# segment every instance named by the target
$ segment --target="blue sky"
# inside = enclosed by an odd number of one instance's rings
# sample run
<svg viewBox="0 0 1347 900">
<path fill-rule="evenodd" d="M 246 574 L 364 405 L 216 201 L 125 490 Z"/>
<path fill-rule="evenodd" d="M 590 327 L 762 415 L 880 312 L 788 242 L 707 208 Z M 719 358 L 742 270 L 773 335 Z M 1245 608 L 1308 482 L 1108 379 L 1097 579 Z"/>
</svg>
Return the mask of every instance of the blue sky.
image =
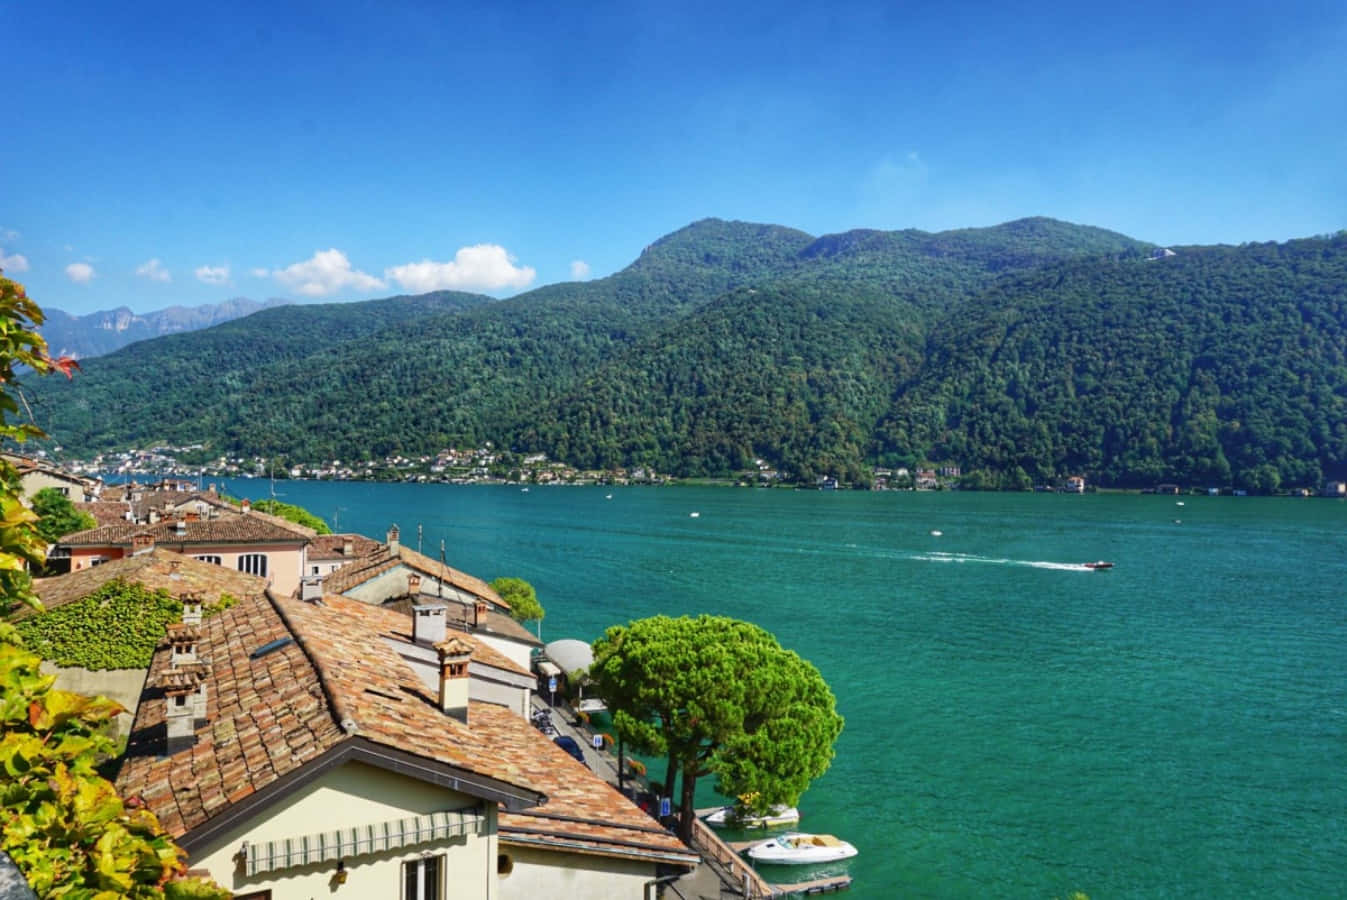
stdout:
<svg viewBox="0 0 1347 900">
<path fill-rule="evenodd" d="M 449 287 L 506 296 L 552 282 L 605 276 L 626 266 L 653 240 L 704 216 L 783 224 L 818 235 L 859 227 L 940 230 L 1042 215 L 1109 228 L 1162 244 L 1281 240 L 1347 228 L 1347 5 L 922 3 L 828 4 L 545 4 L 249 3 L 228 4 L 15 3 L 0 5 L 8 78 L 0 156 L 0 265 L 42 305 L 80 313 L 126 305 L 138 312 L 236 297 L 349 300 Z"/>
</svg>

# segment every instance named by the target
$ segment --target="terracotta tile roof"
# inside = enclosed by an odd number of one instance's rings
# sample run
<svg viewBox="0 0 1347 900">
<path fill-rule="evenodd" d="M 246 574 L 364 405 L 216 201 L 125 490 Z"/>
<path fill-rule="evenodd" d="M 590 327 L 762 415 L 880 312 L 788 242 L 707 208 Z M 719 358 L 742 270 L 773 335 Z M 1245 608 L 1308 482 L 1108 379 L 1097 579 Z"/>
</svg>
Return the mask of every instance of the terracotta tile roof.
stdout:
<svg viewBox="0 0 1347 900">
<path fill-rule="evenodd" d="M 207 663 L 208 724 L 198 729 L 196 746 L 164 757 L 164 686 L 177 689 L 189 679 L 165 675 L 169 655 L 166 641 L 156 653 L 116 787 L 124 797 L 140 797 L 174 837 L 180 837 L 343 742 L 365 740 L 547 795 L 546 805 L 526 814 L 500 812 L 502 838 L 577 852 L 694 863 L 697 858 L 597 776 L 572 759 L 517 714 L 491 704 L 472 702 L 466 724 L 440 711 L 437 700 L 384 637 L 393 623 L 389 611 L 340 596 L 327 596 L 321 604 L 255 595 L 203 622 L 200 651 Z M 259 647 L 288 637 L 293 639 L 257 659 L 251 656 Z M 484 645 L 469 636 L 454 636 L 480 650 Z"/>
<path fill-rule="evenodd" d="M 482 599 L 498 608 L 508 610 L 509 604 L 483 580 L 443 564 L 405 546 L 399 545 L 398 552 L 394 554 L 386 544 L 376 544 L 376 549 L 333 572 L 324 580 L 324 590 L 333 593 L 344 593 L 400 565 L 413 571 L 439 579 L 452 586 Z"/>
<path fill-rule="evenodd" d="M 378 542 L 359 534 L 349 533 L 345 534 L 318 535 L 311 540 L 307 555 L 311 562 L 361 558 L 377 552 L 380 546 Z M 343 552 L 347 540 L 352 543 L 353 554 L 349 556 Z"/>
<path fill-rule="evenodd" d="M 347 609 L 347 604 L 359 604 L 359 608 L 348 607 L 357 611 L 367 626 L 386 638 L 409 643 L 413 641 L 411 613 L 411 604 L 403 601 L 382 606 L 376 606 L 344 597 L 330 596 L 325 601 L 330 606 Z M 532 673 L 490 645 L 471 634 L 455 632 L 452 636 L 467 640 L 472 649 L 473 659 L 496 668 L 532 677 Z M 447 604 L 451 607 L 459 604 Z"/>
<path fill-rule="evenodd" d="M 560 846 L 583 852 L 623 856 L 641 852 L 679 857 L 690 865 L 696 863 L 699 857 L 601 778 L 553 744 L 550 739 L 529 725 L 523 725 L 523 732 L 514 738 L 531 749 L 521 755 L 526 759 L 524 774 L 548 795 L 548 804 L 519 812 L 499 811 L 500 840 L 505 843 L 524 843 Z M 522 724 L 522 720 L 502 708 L 478 710 L 475 706 L 471 714 L 478 718 L 509 717 Z"/>
<path fill-rule="evenodd" d="M 120 501 L 92 501 L 90 502 L 78 502 L 73 504 L 76 509 L 88 513 L 94 517 L 99 526 L 121 524 L 126 522 L 126 515 L 131 509 L 130 504 Z"/>
<path fill-rule="evenodd" d="M 333 717 L 314 668 L 298 643 L 291 642 L 255 660 L 250 655 L 264 644 L 292 636 L 266 596 L 259 593 L 205 621 L 202 652 L 209 661 L 208 724 L 196 730 L 196 746 L 165 757 L 164 689 L 151 686 L 144 689 L 116 785 L 122 797 L 139 797 L 154 812 L 170 835 L 180 836 L 335 745 L 346 737 Z M 153 659 L 147 685 L 158 685 L 168 667 L 169 653 L 165 642 Z"/>
<path fill-rule="evenodd" d="M 249 514 L 182 522 L 161 521 L 153 524 L 141 524 L 127 523 L 103 526 L 65 536 L 59 543 L 63 546 L 130 546 L 133 535 L 143 532 L 153 535 L 155 542 L 167 545 L 237 543 L 279 543 L 302 544 L 307 542 L 306 538 L 291 528 L 280 527 L 262 517 Z M 179 525 L 184 526 L 182 535 L 176 530 Z"/>
<path fill-rule="evenodd" d="M 207 605 L 216 603 L 222 594 L 229 594 L 237 598 L 262 593 L 266 588 L 266 579 L 221 566 L 196 560 L 158 546 L 147 553 L 116 560 L 56 577 L 34 580 L 35 591 L 47 609 L 52 609 L 88 596 L 110 581 L 117 579 L 141 583 L 150 590 L 164 589 L 177 598 L 190 593 L 200 594 Z"/>
<path fill-rule="evenodd" d="M 473 609 L 462 602 L 442 600 L 433 594 L 422 593 L 415 598 L 405 597 L 383 603 L 383 608 L 395 610 L 404 616 L 410 616 L 412 607 L 416 605 L 443 602 L 447 608 L 447 625 L 460 631 L 492 634 L 535 647 L 542 647 L 543 643 L 523 626 L 506 614 L 489 609 L 484 618 L 478 619 Z"/>
</svg>

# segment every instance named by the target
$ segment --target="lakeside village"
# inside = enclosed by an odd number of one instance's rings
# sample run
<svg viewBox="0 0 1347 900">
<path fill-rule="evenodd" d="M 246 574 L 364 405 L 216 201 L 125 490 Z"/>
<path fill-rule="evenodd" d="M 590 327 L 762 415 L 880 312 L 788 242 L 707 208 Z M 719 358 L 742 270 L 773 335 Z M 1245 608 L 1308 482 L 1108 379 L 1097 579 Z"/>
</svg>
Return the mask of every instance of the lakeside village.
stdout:
<svg viewBox="0 0 1347 900">
<path fill-rule="evenodd" d="M 844 889 L 851 876 L 835 873 L 769 884 L 750 861 L 811 862 L 855 856 L 854 846 L 830 836 L 779 834 L 731 844 L 714 828 L 783 828 L 799 819 L 793 808 L 755 819 L 737 805 L 677 814 L 679 805 L 614 738 L 603 702 L 584 695 L 594 654 L 589 643 L 568 638 L 543 645 L 491 584 L 406 546 L 395 523 L 380 540 L 359 534 L 325 534 L 180 479 L 106 484 L 39 459 L 4 454 L 19 475 L 26 502 L 56 500 L 80 514 L 49 538 L 48 569 L 33 581 L 44 611 L 19 607 L 4 614 L 62 691 L 110 697 L 124 708 L 113 718 L 119 757 L 105 766 L 127 808 L 147 809 L 185 853 L 188 874 L 211 879 L 239 900 L 287 900 L 320 896 L 530 900 L 537 897 L 764 898 Z"/>
<path fill-rule="evenodd" d="M 88 460 L 69 459 L 61 464 L 70 472 L 96 478 L 110 473 L 127 479 L 165 477 L 203 481 L 208 478 L 253 478 L 504 485 L 666 485 L 687 481 L 643 467 L 588 471 L 550 459 L 543 453 L 522 454 L 498 449 L 489 442 L 476 449 L 443 449 L 433 456 L 406 457 L 398 454 L 375 461 L 347 462 L 335 459 L 315 465 L 265 457 L 209 457 L 202 445 L 163 446 L 97 455 Z M 819 476 L 811 487 L 823 490 L 846 489 L 939 491 L 981 488 L 977 481 L 969 482 L 958 465 L 943 464 L 914 468 L 876 468 L 866 484 L 847 484 L 832 476 Z M 793 488 L 810 487 L 789 482 L 788 476 L 763 459 L 754 460 L 755 469 L 743 472 L 730 479 L 695 479 L 696 483 L 720 483 L 740 486 Z M 1193 494 L 1247 496 L 1247 491 L 1229 486 L 1183 486 L 1169 482 L 1139 490 L 1145 494 Z M 1033 485 L 1033 491 L 1053 493 L 1091 493 L 1098 489 L 1081 475 L 1070 475 L 1052 484 Z M 1347 482 L 1328 480 L 1317 490 L 1318 497 L 1347 498 Z M 1299 486 L 1280 492 L 1286 495 L 1308 497 L 1317 492 Z"/>
</svg>

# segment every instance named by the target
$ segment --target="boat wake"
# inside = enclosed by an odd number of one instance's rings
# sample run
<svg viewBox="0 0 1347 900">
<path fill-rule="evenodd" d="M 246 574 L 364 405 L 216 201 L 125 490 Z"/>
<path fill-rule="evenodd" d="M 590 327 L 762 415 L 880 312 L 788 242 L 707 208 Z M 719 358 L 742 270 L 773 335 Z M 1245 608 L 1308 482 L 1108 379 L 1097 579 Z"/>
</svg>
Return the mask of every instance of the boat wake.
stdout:
<svg viewBox="0 0 1347 900">
<path fill-rule="evenodd" d="M 1003 565 L 1065 571 L 1092 572 L 1080 563 L 1066 563 L 1050 561 L 1037 561 L 990 557 L 970 554 L 943 552 L 913 554 L 910 558 L 917 561 Z"/>
</svg>

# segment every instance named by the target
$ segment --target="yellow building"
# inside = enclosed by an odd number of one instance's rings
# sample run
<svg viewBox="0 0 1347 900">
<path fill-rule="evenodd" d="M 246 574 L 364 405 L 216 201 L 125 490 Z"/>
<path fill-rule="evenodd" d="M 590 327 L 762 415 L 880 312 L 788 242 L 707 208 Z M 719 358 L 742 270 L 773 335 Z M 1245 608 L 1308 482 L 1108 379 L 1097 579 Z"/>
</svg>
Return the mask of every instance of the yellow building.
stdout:
<svg viewBox="0 0 1347 900">
<path fill-rule="evenodd" d="M 471 699 L 474 664 L 507 670 L 510 664 L 472 635 L 455 631 L 434 642 L 435 674 L 429 685 L 422 669 L 428 637 L 382 608 L 331 594 L 314 601 L 254 595 L 200 623 L 186 616 L 155 654 L 117 783 L 122 796 L 145 804 L 189 853 L 189 862 L 244 900 L 331 897 L 475 898 L 639 897 L 654 878 L 695 867 L 698 857 L 580 763 L 572 759 L 506 706 Z"/>
</svg>

